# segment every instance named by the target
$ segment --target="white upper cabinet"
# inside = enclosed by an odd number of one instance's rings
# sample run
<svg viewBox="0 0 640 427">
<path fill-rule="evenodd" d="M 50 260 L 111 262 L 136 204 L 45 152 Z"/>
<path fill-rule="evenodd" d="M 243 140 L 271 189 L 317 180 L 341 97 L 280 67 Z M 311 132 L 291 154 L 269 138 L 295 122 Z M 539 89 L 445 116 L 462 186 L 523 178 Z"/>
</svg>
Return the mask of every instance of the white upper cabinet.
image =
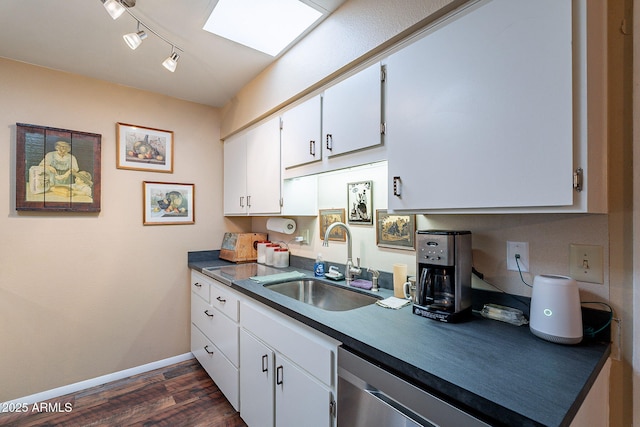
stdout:
<svg viewBox="0 0 640 427">
<path fill-rule="evenodd" d="M 381 145 L 383 141 L 382 129 L 383 125 L 382 94 L 383 74 L 380 63 L 377 63 L 326 89 L 323 96 L 322 113 L 322 123 L 324 146 L 326 156 L 331 157 Z"/>
<path fill-rule="evenodd" d="M 302 103 L 283 113 L 282 120 L 282 160 L 283 168 L 287 169 L 311 163 L 322 160 L 321 109 L 321 97 L 318 95 Z"/>
<path fill-rule="evenodd" d="M 280 118 L 276 117 L 239 136 L 235 136 L 225 141 L 224 150 L 224 209 L 225 215 L 244 215 L 279 214 L 281 199 L 280 192 L 281 186 L 280 163 Z"/>
<path fill-rule="evenodd" d="M 399 211 L 508 212 L 594 212 L 606 210 L 606 192 L 602 177 L 606 176 L 605 104 L 602 72 L 605 62 L 597 36 L 588 41 L 586 27 L 599 35 L 603 11 L 590 10 L 588 23 L 586 1 L 556 0 L 492 0 L 475 3 L 431 28 L 413 42 L 387 58 L 386 107 L 386 137 L 389 177 L 389 209 Z M 574 189 L 574 174 L 579 167 L 584 171 L 581 192 Z M 597 1 L 588 7 L 601 8 Z"/>
<path fill-rule="evenodd" d="M 246 154 L 247 150 L 246 141 L 246 134 L 228 138 L 224 143 L 224 167 L 224 211 L 225 215 L 244 215 L 247 213 L 246 198 L 246 178 L 247 180 L 246 172 L 247 168 L 246 163 Z"/>
</svg>

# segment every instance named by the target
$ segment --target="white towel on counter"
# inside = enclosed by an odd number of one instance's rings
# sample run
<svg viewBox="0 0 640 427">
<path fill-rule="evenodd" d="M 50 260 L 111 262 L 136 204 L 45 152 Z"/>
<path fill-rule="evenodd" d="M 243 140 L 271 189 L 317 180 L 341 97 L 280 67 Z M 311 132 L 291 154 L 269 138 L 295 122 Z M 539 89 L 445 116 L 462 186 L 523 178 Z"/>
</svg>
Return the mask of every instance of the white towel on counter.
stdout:
<svg viewBox="0 0 640 427">
<path fill-rule="evenodd" d="M 403 299 L 395 297 L 388 297 L 388 298 L 381 300 L 376 301 L 376 304 L 385 308 L 398 309 L 404 306 L 409 304 L 411 301 L 407 299 Z"/>
<path fill-rule="evenodd" d="M 292 272 L 287 272 L 269 275 L 259 276 L 254 276 L 250 277 L 250 279 L 260 284 L 268 284 L 286 281 L 287 280 L 293 280 L 303 278 L 307 276 L 305 274 L 297 271 L 290 271 Z"/>
</svg>

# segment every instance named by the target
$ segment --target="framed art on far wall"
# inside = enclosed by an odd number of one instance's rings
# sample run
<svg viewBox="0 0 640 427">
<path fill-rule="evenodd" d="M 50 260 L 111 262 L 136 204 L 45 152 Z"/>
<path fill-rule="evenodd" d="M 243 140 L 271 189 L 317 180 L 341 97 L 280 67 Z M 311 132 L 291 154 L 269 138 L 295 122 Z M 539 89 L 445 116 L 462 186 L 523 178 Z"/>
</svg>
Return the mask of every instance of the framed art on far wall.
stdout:
<svg viewBox="0 0 640 427">
<path fill-rule="evenodd" d="M 117 123 L 116 142 L 116 152 L 117 158 L 116 167 L 119 169 L 125 169 L 172 173 L 173 171 L 173 151 L 174 144 L 172 131 L 156 129 L 122 123 Z"/>
<path fill-rule="evenodd" d="M 84 212 L 100 212 L 101 206 L 101 135 L 90 133 L 28 124 L 16 123 L 16 210 Z"/>
<path fill-rule="evenodd" d="M 372 181 L 364 181 L 362 182 L 348 183 L 348 193 L 347 198 L 349 214 L 348 215 L 348 220 L 349 224 L 356 224 L 369 225 L 373 224 L 372 195 Z"/>
<path fill-rule="evenodd" d="M 153 182 L 143 181 L 143 225 L 150 225 L 195 224 L 195 216 L 194 207 L 195 203 L 194 184 L 186 184 Z"/>
<path fill-rule="evenodd" d="M 376 240 L 377 246 L 398 249 L 415 250 L 416 216 L 413 214 L 390 214 L 385 210 L 376 210 Z"/>
<path fill-rule="evenodd" d="M 319 212 L 319 227 L 321 240 L 325 238 L 326 231 L 331 224 L 335 222 L 340 222 L 344 223 L 345 217 L 345 209 L 321 209 Z M 329 241 L 346 241 L 346 233 L 344 229 L 340 227 L 333 229 L 329 237 Z"/>
</svg>

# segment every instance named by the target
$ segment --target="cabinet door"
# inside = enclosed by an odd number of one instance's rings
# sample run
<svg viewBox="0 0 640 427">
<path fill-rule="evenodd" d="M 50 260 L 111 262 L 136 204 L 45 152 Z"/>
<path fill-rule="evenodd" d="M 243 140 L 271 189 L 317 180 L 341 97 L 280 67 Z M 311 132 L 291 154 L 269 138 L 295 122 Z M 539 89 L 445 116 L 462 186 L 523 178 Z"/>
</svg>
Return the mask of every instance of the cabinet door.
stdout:
<svg viewBox="0 0 640 427">
<path fill-rule="evenodd" d="M 382 116 L 382 87 L 381 68 L 380 64 L 376 63 L 326 90 L 323 97 L 322 112 L 323 140 L 327 155 L 331 157 L 382 144 L 381 126 L 383 121 Z"/>
<path fill-rule="evenodd" d="M 282 132 L 282 157 L 283 167 L 286 169 L 322 160 L 321 109 L 321 97 L 317 96 L 300 104 L 285 112 L 282 117 L 283 121 Z"/>
<path fill-rule="evenodd" d="M 494 0 L 473 5 L 430 30 L 424 37 L 390 56 L 387 61 L 386 104 L 389 183 L 389 209 L 455 209 L 509 207 L 564 206 L 573 204 L 572 18 L 572 2 L 568 0 Z"/>
<path fill-rule="evenodd" d="M 241 353 L 240 358 L 240 387 L 241 417 L 249 427 L 268 427 L 274 425 L 274 355 L 271 349 L 246 331 L 241 329 L 240 336 Z"/>
<path fill-rule="evenodd" d="M 246 197 L 247 177 L 246 158 L 247 154 L 246 139 L 246 135 L 239 135 L 227 139 L 224 144 L 224 211 L 225 215 L 244 215 L 247 211 Z"/>
<path fill-rule="evenodd" d="M 247 137 L 246 171 L 247 177 L 247 204 L 249 214 L 280 214 L 281 183 L 280 176 L 280 118 L 276 117 L 248 132 Z"/>
<path fill-rule="evenodd" d="M 332 425 L 332 417 L 331 409 L 332 395 L 329 390 L 279 354 L 276 354 L 276 382 L 275 395 L 276 407 L 275 411 L 276 417 L 276 427 L 297 427 L 301 425 L 301 420 L 304 420 L 304 425 L 310 427 L 328 427 Z"/>
</svg>

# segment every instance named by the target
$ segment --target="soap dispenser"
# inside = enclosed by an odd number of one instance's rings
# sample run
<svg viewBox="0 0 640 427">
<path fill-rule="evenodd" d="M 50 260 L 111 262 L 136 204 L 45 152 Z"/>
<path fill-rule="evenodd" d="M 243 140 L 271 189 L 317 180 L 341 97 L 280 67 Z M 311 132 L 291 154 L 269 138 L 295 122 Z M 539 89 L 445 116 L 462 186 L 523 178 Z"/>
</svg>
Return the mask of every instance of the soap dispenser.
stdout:
<svg viewBox="0 0 640 427">
<path fill-rule="evenodd" d="M 314 264 L 314 276 L 317 277 L 324 277 L 325 275 L 325 266 L 324 262 L 322 258 L 322 254 L 318 253 L 316 260 Z"/>
</svg>

